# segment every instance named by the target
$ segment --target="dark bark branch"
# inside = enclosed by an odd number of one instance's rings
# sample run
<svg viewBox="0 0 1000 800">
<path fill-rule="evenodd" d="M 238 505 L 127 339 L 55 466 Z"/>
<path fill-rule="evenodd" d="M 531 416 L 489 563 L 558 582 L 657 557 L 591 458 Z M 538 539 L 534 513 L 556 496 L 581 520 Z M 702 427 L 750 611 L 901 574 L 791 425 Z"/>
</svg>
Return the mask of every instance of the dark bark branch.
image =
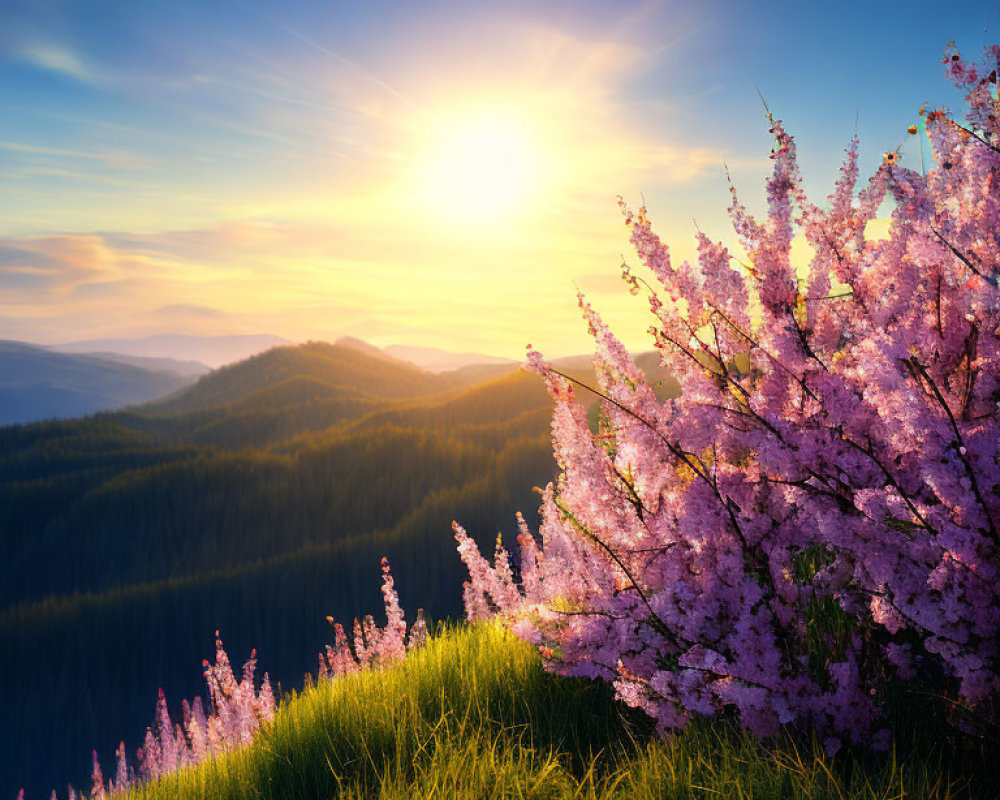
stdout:
<svg viewBox="0 0 1000 800">
<path fill-rule="evenodd" d="M 556 505 L 574 527 L 587 538 L 599 546 L 614 562 L 623 572 L 629 580 L 647 609 L 651 617 L 650 625 L 675 646 L 680 647 L 678 637 L 656 613 L 652 607 L 647 596 L 629 569 L 614 550 L 579 521 L 572 512 L 559 498 L 555 498 Z"/>
<path fill-rule="evenodd" d="M 956 420 L 946 400 L 926 369 L 914 356 L 909 359 L 915 368 L 924 378 L 930 387 L 935 398 L 947 416 L 954 434 L 957 453 L 969 478 L 974 494 L 985 515 L 991 535 L 996 540 L 1000 539 L 990 511 L 980 490 L 978 479 L 964 452 L 965 448 L 964 441 Z"/>
</svg>

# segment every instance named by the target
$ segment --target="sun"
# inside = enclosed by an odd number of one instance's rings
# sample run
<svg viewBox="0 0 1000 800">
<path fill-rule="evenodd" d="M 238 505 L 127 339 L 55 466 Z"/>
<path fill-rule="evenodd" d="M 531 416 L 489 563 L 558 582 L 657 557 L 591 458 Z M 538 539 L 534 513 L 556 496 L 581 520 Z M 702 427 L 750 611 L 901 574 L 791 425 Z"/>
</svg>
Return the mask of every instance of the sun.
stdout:
<svg viewBox="0 0 1000 800">
<path fill-rule="evenodd" d="M 529 121 L 510 112 L 490 111 L 456 117 L 434 126 L 420 160 L 417 193 L 427 213 L 453 223 L 480 227 L 506 223 L 541 199 L 545 166 L 540 140 Z"/>
</svg>

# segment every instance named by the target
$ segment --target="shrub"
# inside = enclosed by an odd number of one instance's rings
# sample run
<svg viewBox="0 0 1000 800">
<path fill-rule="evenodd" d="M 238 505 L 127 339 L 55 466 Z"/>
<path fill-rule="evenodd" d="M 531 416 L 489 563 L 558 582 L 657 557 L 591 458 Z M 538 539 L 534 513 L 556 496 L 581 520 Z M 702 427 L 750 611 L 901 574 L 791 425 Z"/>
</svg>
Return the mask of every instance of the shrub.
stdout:
<svg viewBox="0 0 1000 800">
<path fill-rule="evenodd" d="M 947 72 L 967 94 L 968 112 L 963 123 L 944 110 L 920 111 L 936 164 L 926 175 L 904 168 L 893 151 L 858 192 L 858 141 L 853 140 L 825 209 L 811 203 L 802 191 L 793 138 L 769 115 L 774 140 L 765 219 L 755 219 L 733 194 L 730 216 L 748 263 L 699 234 L 697 264 L 674 264 L 646 214 L 620 203 L 639 258 L 660 282 L 656 291 L 624 264 L 622 274 L 633 293 L 647 291 L 655 324 L 649 328 L 664 365 L 682 382 L 682 397 L 661 403 L 625 349 L 581 295 L 580 306 L 595 341 L 601 412 L 596 432 L 574 395 L 581 387 L 529 348 L 529 369 L 543 377 L 555 403 L 551 436 L 562 475 L 543 492 L 540 547 L 521 521 L 518 583 L 503 547 L 490 567 L 459 525 L 455 532 L 471 577 L 464 596 L 470 617 L 498 611 L 517 634 L 538 646 L 551 671 L 610 680 L 625 703 L 645 709 L 664 730 L 683 727 L 693 715 L 733 714 L 757 736 L 774 735 L 783 724 L 818 731 L 831 751 L 844 742 L 884 745 L 889 737 L 878 721 L 887 675 L 906 681 L 922 676 L 948 688 L 970 724 L 995 720 L 1000 692 L 1000 234 L 1000 132 L 997 75 L 1000 47 L 993 46 L 978 66 L 946 53 Z M 800 278 L 789 254 L 795 236 L 804 236 L 814 252 L 806 278 Z M 870 239 L 865 230 L 889 197 L 894 203 L 888 239 Z"/>
</svg>

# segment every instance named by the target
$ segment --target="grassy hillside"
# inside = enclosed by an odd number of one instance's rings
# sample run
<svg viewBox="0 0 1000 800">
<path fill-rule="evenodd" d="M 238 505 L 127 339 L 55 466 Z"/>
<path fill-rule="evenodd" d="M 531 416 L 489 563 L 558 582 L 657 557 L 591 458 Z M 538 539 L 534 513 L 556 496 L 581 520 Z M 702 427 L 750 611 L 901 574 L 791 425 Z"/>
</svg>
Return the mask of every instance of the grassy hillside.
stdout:
<svg viewBox="0 0 1000 800">
<path fill-rule="evenodd" d="M 545 674 L 534 651 L 493 624 L 449 631 L 393 669 L 340 678 L 293 697 L 281 708 L 275 722 L 251 747 L 140 789 L 133 796 L 147 800 L 198 798 L 209 800 L 314 800 L 334 798 L 591 798 L 791 798 L 869 800 L 988 797 L 1000 775 L 983 751 L 958 752 L 929 732 L 907 732 L 894 753 L 862 759 L 846 754 L 832 760 L 815 747 L 796 746 L 789 739 L 762 745 L 720 722 L 694 725 L 668 743 L 654 737 L 647 719 L 614 703 L 606 685 Z"/>
</svg>

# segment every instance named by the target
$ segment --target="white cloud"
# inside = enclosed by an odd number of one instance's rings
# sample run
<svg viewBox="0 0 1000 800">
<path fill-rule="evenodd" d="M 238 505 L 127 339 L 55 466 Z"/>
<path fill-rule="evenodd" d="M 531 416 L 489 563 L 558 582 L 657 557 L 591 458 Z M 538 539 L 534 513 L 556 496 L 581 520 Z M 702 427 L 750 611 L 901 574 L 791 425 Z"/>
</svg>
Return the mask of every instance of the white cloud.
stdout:
<svg viewBox="0 0 1000 800">
<path fill-rule="evenodd" d="M 26 46 L 20 50 L 22 58 L 30 63 L 42 68 L 74 79 L 87 84 L 96 84 L 102 81 L 101 76 L 76 53 L 64 45 L 52 42 L 37 42 Z"/>
</svg>

